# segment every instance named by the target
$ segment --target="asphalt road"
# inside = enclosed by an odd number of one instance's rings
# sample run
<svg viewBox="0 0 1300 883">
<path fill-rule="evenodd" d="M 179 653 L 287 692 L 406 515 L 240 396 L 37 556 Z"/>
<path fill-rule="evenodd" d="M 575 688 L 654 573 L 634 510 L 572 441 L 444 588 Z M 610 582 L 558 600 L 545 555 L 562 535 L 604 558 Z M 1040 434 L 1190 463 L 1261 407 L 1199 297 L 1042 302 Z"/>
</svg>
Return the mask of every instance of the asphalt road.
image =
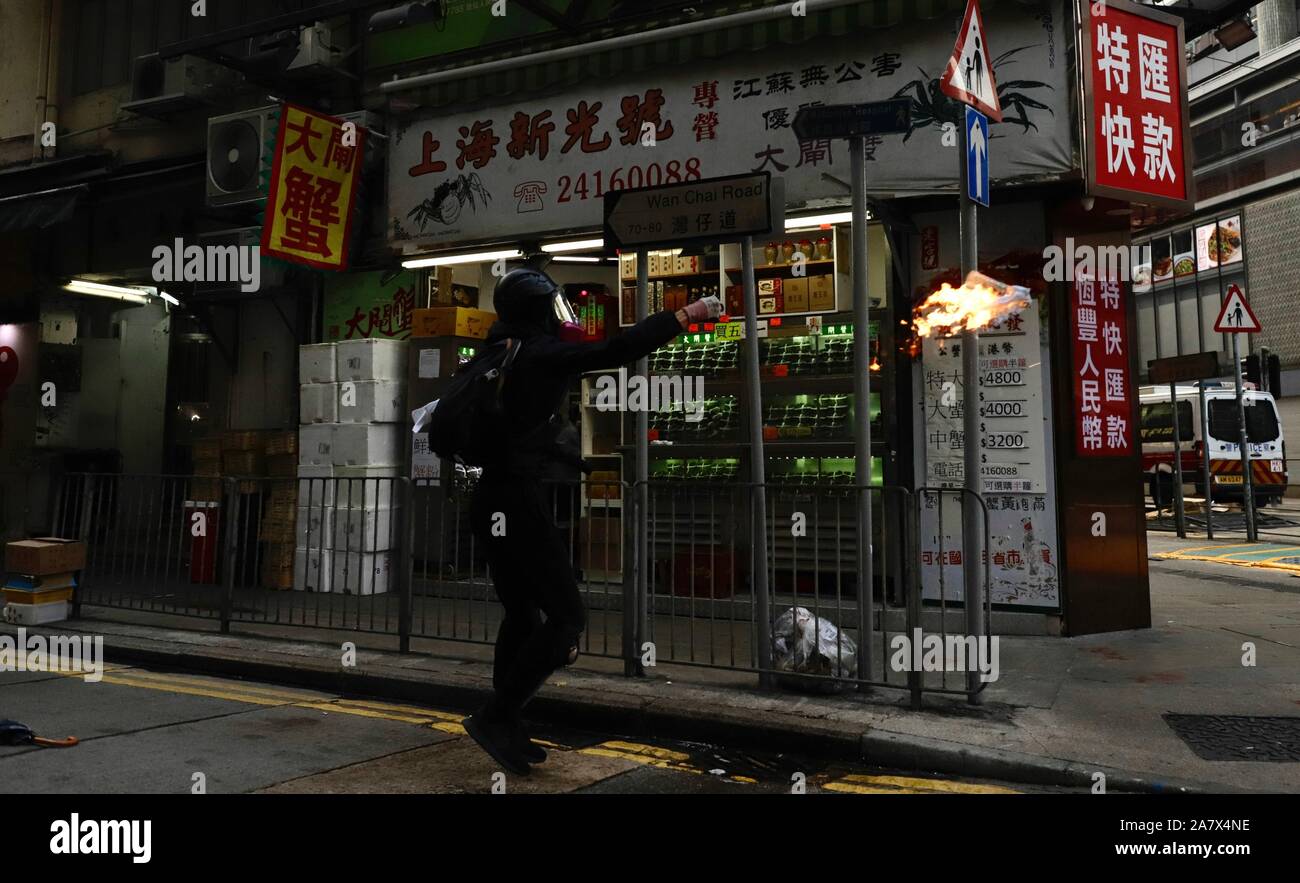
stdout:
<svg viewBox="0 0 1300 883">
<path fill-rule="evenodd" d="M 965 780 L 693 743 L 636 741 L 616 734 L 541 728 L 534 734 L 550 748 L 551 758 L 526 778 L 503 774 L 463 731 L 460 712 L 341 696 L 233 679 L 110 665 L 96 684 L 74 675 L 42 672 L 0 672 L 0 717 L 22 721 L 42 736 L 77 736 L 81 743 L 71 748 L 0 747 L 0 793 L 186 793 L 202 788 L 208 793 L 255 792 L 302 793 L 490 793 L 503 787 L 507 793 L 790 793 L 801 780 L 806 793 L 896 794 L 965 792 L 994 793 L 1054 790 L 999 782 Z"/>
</svg>

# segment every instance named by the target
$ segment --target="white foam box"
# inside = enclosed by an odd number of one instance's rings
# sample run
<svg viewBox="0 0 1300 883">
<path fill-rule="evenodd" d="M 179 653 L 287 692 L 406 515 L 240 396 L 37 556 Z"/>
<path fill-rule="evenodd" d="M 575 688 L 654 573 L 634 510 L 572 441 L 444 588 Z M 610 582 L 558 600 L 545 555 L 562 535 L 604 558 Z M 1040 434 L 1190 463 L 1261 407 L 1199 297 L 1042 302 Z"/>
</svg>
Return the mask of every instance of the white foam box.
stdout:
<svg viewBox="0 0 1300 883">
<path fill-rule="evenodd" d="M 338 508 L 367 509 L 378 509 L 391 508 L 396 500 L 400 503 L 401 486 L 399 482 L 385 479 L 397 479 L 401 470 L 396 466 L 335 467 L 333 471 L 335 479 L 335 500 Z"/>
<path fill-rule="evenodd" d="M 336 381 L 348 381 L 402 380 L 406 375 L 408 346 L 405 341 L 363 338 L 358 340 L 341 341 L 336 344 Z"/>
<path fill-rule="evenodd" d="M 315 383 L 331 383 L 337 379 L 337 356 L 335 343 L 302 345 L 299 349 L 299 384 Z"/>
<path fill-rule="evenodd" d="M 334 592 L 364 595 L 383 594 L 395 588 L 394 576 L 395 558 L 391 552 L 346 552 L 336 550 L 333 555 L 333 566 L 331 587 Z"/>
<path fill-rule="evenodd" d="M 393 423 L 404 422 L 408 417 L 405 411 L 405 383 L 401 381 L 381 380 L 377 381 L 346 381 L 337 385 L 337 402 L 335 422 L 348 423 Z"/>
<path fill-rule="evenodd" d="M 335 432 L 338 424 L 313 424 L 299 428 L 299 466 L 330 466 L 334 465 Z"/>
<path fill-rule="evenodd" d="M 35 604 L 10 604 L 3 608 L 3 620 L 20 625 L 39 625 L 63 621 L 69 618 L 70 612 L 70 606 L 67 600 L 53 603 Z"/>
<path fill-rule="evenodd" d="M 294 579 L 294 590 L 330 593 L 333 574 L 333 552 L 329 550 L 299 548 L 295 549 Z"/>
<path fill-rule="evenodd" d="M 300 386 L 300 424 L 304 425 L 339 422 L 339 399 L 338 394 L 341 384 L 333 383 L 308 383 Z"/>
<path fill-rule="evenodd" d="M 336 467 L 375 466 L 396 466 L 401 464 L 405 453 L 404 449 L 406 429 L 405 423 L 384 424 L 340 424 L 333 426 L 332 447 L 332 462 Z"/>
<path fill-rule="evenodd" d="M 297 547 L 309 549 L 333 548 L 333 538 L 336 512 L 329 505 L 299 506 L 297 510 L 296 535 Z"/>
<path fill-rule="evenodd" d="M 334 529 L 332 548 L 336 550 L 368 552 L 389 550 L 396 547 L 398 539 L 394 532 L 400 528 L 400 520 L 395 517 L 398 513 L 388 508 L 336 509 L 333 525 Z"/>
<path fill-rule="evenodd" d="M 309 466 L 300 465 L 298 469 L 298 503 L 303 506 L 320 507 L 334 507 L 336 483 L 334 479 L 334 467 L 331 465 Z"/>
</svg>

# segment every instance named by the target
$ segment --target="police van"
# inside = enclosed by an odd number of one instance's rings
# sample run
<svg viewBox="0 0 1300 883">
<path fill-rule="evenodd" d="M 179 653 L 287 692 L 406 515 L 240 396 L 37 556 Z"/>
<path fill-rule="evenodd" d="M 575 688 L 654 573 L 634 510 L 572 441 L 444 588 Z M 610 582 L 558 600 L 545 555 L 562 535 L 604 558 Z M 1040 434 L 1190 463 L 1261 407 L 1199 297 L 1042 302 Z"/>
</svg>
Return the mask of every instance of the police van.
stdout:
<svg viewBox="0 0 1300 883">
<path fill-rule="evenodd" d="M 1195 496 L 1205 496 L 1203 458 L 1207 447 L 1213 500 L 1227 502 L 1243 500 L 1244 487 L 1239 438 L 1239 422 L 1233 385 L 1206 383 L 1206 427 L 1202 422 L 1197 386 L 1176 386 L 1174 396 L 1177 403 L 1178 427 L 1184 484 L 1195 488 Z M 1274 398 L 1270 393 L 1246 388 L 1243 395 L 1252 478 L 1257 506 L 1279 503 L 1287 488 L 1286 454 L 1282 428 Z M 1139 432 L 1142 454 L 1142 467 L 1147 476 L 1148 492 L 1157 506 L 1168 505 L 1173 498 L 1174 460 L 1174 437 L 1169 386 L 1141 387 Z"/>
</svg>

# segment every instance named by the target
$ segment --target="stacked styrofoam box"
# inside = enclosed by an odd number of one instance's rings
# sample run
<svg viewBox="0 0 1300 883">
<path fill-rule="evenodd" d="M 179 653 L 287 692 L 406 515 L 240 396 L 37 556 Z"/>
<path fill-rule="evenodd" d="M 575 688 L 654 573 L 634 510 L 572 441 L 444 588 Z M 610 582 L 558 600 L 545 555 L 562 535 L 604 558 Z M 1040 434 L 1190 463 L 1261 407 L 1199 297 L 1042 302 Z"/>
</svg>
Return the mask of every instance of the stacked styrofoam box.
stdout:
<svg viewBox="0 0 1300 883">
<path fill-rule="evenodd" d="M 366 339 L 300 348 L 301 412 L 300 416 L 298 546 L 295 558 L 296 588 L 370 595 L 390 591 L 398 524 L 394 498 L 396 482 L 403 462 L 406 427 L 405 388 L 408 349 L 404 342 Z"/>
</svg>

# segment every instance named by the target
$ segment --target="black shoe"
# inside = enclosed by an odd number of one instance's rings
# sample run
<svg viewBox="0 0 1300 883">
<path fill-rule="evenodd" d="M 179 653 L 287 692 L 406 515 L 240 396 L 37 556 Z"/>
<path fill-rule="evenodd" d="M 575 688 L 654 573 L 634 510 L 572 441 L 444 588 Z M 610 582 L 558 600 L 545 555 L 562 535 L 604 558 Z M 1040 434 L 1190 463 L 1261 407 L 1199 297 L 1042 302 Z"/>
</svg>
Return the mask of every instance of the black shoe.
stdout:
<svg viewBox="0 0 1300 883">
<path fill-rule="evenodd" d="M 511 773 L 526 777 L 530 771 L 528 760 L 515 748 L 512 729 L 504 723 L 492 719 L 479 712 L 473 716 L 465 719 L 463 725 L 466 731 L 484 751 Z"/>
<path fill-rule="evenodd" d="M 514 728 L 512 735 L 513 739 L 512 745 L 518 754 L 524 758 L 531 764 L 540 764 L 545 762 L 548 757 L 547 751 L 533 740 L 527 729 L 521 721 Z"/>
</svg>

